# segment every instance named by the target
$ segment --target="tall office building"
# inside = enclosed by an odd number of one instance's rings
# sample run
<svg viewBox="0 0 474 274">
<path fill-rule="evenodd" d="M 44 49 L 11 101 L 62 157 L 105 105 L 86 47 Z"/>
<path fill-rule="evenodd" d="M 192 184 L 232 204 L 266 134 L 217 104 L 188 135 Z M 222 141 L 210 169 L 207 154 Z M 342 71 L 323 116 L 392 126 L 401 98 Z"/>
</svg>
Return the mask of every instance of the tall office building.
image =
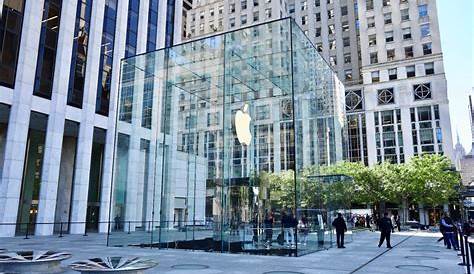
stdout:
<svg viewBox="0 0 474 274">
<path fill-rule="evenodd" d="M 189 6 L 189 1 L 166 0 L 40 0 L 36 1 L 14 0 L 3 0 L 0 25 L 0 110 L 0 226 L 0 236 L 30 233 L 49 235 L 60 229 L 74 233 L 84 233 L 86 220 L 90 230 L 107 231 L 107 226 L 97 220 L 108 220 L 115 127 L 116 106 L 118 94 L 120 63 L 122 58 L 157 49 L 181 41 L 179 35 L 174 35 L 176 27 L 180 31 L 182 10 Z"/>
<path fill-rule="evenodd" d="M 187 12 L 186 28 L 183 32 L 183 39 L 194 39 L 215 33 L 288 16 L 293 17 L 327 62 L 331 65 L 346 86 L 346 110 L 348 143 L 347 158 L 351 161 L 361 161 L 368 165 L 389 161 L 393 163 L 403 163 L 412 156 L 424 153 L 441 153 L 453 158 L 453 149 L 446 84 L 435 0 L 291 0 L 245 0 L 217 1 L 194 1 L 192 10 Z"/>
</svg>

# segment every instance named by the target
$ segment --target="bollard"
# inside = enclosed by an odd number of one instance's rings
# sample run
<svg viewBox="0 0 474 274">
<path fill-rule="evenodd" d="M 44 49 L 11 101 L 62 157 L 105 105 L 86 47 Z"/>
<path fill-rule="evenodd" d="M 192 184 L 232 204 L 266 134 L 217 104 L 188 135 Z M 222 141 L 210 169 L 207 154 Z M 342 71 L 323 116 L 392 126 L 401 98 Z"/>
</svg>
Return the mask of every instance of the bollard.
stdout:
<svg viewBox="0 0 474 274">
<path fill-rule="evenodd" d="M 87 222 L 85 222 L 85 228 L 83 236 L 88 236 L 87 231 Z"/>
<path fill-rule="evenodd" d="M 62 238 L 63 236 L 63 222 L 60 222 L 60 231 L 59 238 Z"/>
<path fill-rule="evenodd" d="M 465 256 L 466 258 L 465 251 L 465 250 L 463 242 L 463 237 L 461 234 L 460 238 L 461 236 L 461 246 L 460 244 L 461 251 L 462 263 L 458 263 L 458 265 L 464 266 L 466 265 Z"/>
<path fill-rule="evenodd" d="M 468 236 L 466 235 L 464 235 L 465 253 L 466 262 L 467 274 L 470 274 L 470 264 L 469 251 L 468 240 Z"/>
<path fill-rule="evenodd" d="M 27 225 L 25 238 L 23 239 L 29 239 L 28 235 L 29 231 L 29 227 L 30 223 L 28 221 Z"/>
<path fill-rule="evenodd" d="M 126 234 L 130 234 L 131 233 L 130 230 L 130 220 L 128 223 L 128 233 Z"/>
</svg>

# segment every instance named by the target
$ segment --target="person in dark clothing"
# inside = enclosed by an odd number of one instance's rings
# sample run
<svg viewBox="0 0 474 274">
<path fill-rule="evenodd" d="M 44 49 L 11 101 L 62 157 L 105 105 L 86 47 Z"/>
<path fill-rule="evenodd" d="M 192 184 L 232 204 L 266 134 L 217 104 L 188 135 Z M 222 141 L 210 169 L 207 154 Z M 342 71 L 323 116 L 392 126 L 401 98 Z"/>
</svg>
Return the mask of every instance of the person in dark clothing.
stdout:
<svg viewBox="0 0 474 274">
<path fill-rule="evenodd" d="M 444 237 L 446 240 L 447 245 L 447 249 L 451 249 L 451 245 L 455 250 L 459 250 L 458 249 L 457 241 L 455 241 L 454 235 L 456 227 L 455 226 L 451 218 L 446 214 L 441 220 L 441 224 L 444 228 Z"/>
<path fill-rule="evenodd" d="M 392 247 L 390 243 L 390 237 L 391 233 L 393 230 L 393 225 L 390 218 L 388 217 L 388 213 L 384 213 L 384 217 L 379 220 L 379 229 L 381 232 L 380 238 L 378 246 L 380 248 L 384 241 L 386 241 L 387 248 L 392 248 Z"/>
<path fill-rule="evenodd" d="M 345 248 L 344 243 L 344 234 L 347 230 L 347 228 L 345 220 L 343 218 L 341 213 L 338 213 L 338 217 L 332 222 L 332 226 L 336 229 L 337 245 L 338 248 Z"/>
<path fill-rule="evenodd" d="M 273 226 L 274 220 L 273 213 L 270 211 L 267 215 L 264 221 L 265 234 L 266 242 L 266 247 L 269 248 L 271 247 L 273 235 Z"/>
<path fill-rule="evenodd" d="M 371 218 L 369 214 L 366 214 L 365 218 L 366 220 L 366 227 L 369 228 L 370 228 L 370 226 Z"/>
</svg>

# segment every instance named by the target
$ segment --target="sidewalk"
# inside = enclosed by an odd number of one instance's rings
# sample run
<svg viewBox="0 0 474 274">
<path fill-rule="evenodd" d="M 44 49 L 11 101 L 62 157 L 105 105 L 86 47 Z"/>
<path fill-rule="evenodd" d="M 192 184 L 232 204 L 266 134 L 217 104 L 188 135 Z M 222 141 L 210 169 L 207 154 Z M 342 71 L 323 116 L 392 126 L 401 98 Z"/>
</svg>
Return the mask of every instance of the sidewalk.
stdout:
<svg viewBox="0 0 474 274">
<path fill-rule="evenodd" d="M 354 234 L 354 241 L 346 245 L 347 249 L 340 249 L 334 248 L 300 257 L 254 256 L 256 255 L 211 253 L 199 251 L 173 250 L 164 250 L 129 247 L 121 248 L 104 246 L 103 235 L 90 235 L 86 237 L 78 235 L 68 235 L 63 238 L 51 237 L 37 237 L 26 240 L 22 238 L 2 238 L 0 248 L 5 248 L 9 250 L 56 250 L 69 252 L 73 255 L 72 259 L 63 262 L 64 267 L 74 261 L 93 257 L 108 256 L 141 256 L 151 258 L 159 262 L 159 266 L 145 273 L 158 273 L 181 274 L 189 273 L 206 274 L 216 274 L 220 273 L 233 274 L 253 273 L 258 274 L 269 273 L 280 273 L 331 274 L 368 273 L 372 274 L 407 273 L 413 274 L 420 273 L 464 274 L 465 268 L 457 265 L 460 260 L 455 251 L 444 248 L 443 244 L 435 241 L 440 237 L 440 233 L 422 232 L 404 232 L 392 234 L 392 244 L 394 248 L 389 250 L 384 247 L 377 248 L 379 233 L 364 231 Z M 196 264 L 198 269 L 183 270 L 176 266 L 182 264 Z M 66 269 L 66 273 L 78 273 Z"/>
</svg>

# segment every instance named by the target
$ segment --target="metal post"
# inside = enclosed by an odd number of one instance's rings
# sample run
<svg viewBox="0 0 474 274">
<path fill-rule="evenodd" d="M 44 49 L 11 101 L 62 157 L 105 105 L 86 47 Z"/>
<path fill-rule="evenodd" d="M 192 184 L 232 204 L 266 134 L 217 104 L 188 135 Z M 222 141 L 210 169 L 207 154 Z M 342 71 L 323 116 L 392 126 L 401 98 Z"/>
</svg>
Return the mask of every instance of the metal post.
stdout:
<svg viewBox="0 0 474 274">
<path fill-rule="evenodd" d="M 63 222 L 60 222 L 60 231 L 59 238 L 63 237 Z"/>
<path fill-rule="evenodd" d="M 28 221 L 27 225 L 25 238 L 23 239 L 29 239 L 29 237 L 28 236 L 30 223 Z"/>
<path fill-rule="evenodd" d="M 88 236 L 87 231 L 87 220 L 85 223 L 85 228 L 83 236 Z"/>
<path fill-rule="evenodd" d="M 468 240 L 468 236 L 466 235 L 464 235 L 465 247 L 466 266 L 467 270 L 467 274 L 470 274 L 470 264 L 469 251 Z"/>
<path fill-rule="evenodd" d="M 130 223 L 131 223 L 129 220 L 128 225 L 128 233 L 126 234 L 130 234 L 131 233 L 130 230 Z"/>
</svg>

